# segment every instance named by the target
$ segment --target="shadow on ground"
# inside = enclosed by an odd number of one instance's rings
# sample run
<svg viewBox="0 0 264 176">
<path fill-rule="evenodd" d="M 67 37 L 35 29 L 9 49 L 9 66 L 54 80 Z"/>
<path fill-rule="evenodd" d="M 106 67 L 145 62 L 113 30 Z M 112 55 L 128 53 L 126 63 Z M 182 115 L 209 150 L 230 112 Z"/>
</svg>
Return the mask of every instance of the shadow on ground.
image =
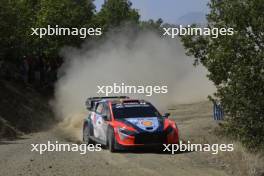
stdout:
<svg viewBox="0 0 264 176">
<path fill-rule="evenodd" d="M 0 139 L 0 145 L 5 145 L 16 144 L 20 144 L 19 141 L 20 140 L 25 140 L 29 138 L 26 137 L 16 137 L 18 138 L 4 139 Z"/>
<path fill-rule="evenodd" d="M 170 155 L 176 155 L 190 153 L 195 151 L 178 151 L 173 153 L 170 151 L 163 151 L 163 149 L 157 148 L 140 147 L 138 148 L 132 148 L 119 150 L 116 152 L 114 153 L 125 153 L 130 154 L 128 153 L 133 154 L 153 154 Z"/>
</svg>

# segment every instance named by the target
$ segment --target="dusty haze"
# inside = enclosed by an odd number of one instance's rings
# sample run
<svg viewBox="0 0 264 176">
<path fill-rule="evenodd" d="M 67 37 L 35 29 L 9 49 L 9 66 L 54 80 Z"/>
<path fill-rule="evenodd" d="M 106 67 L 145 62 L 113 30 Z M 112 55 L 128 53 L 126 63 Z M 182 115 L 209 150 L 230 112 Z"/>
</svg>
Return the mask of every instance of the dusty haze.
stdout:
<svg viewBox="0 0 264 176">
<path fill-rule="evenodd" d="M 103 42 L 85 43 L 81 49 L 71 48 L 65 48 L 62 52 L 65 62 L 60 71 L 60 77 L 56 85 L 55 100 L 53 103 L 56 114 L 59 118 L 65 119 L 63 128 L 75 128 L 80 130 L 81 119 L 85 116 L 85 108 L 84 103 L 87 97 L 96 96 L 105 96 L 96 94 L 98 90 L 97 85 L 113 85 L 113 83 L 123 83 L 136 86 L 143 85 L 149 85 L 168 86 L 168 94 L 154 94 L 150 97 L 141 94 L 127 95 L 131 97 L 145 99 L 151 101 L 160 110 L 164 112 L 168 106 L 175 104 L 192 102 L 206 100 L 207 96 L 215 90 L 212 84 L 206 77 L 206 70 L 200 66 L 195 68 L 193 65 L 193 59 L 189 58 L 185 55 L 184 49 L 178 39 L 166 39 L 151 32 L 141 32 L 133 36 L 129 33 L 117 34 L 113 35 Z M 77 136 L 79 131 L 75 132 Z"/>
</svg>

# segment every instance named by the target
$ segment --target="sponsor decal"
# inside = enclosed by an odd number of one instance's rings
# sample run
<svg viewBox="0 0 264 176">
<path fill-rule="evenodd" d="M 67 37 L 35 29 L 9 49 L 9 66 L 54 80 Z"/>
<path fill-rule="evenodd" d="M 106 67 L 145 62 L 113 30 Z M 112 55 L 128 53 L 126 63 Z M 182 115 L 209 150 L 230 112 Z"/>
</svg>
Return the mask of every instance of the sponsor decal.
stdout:
<svg viewBox="0 0 264 176">
<path fill-rule="evenodd" d="M 143 118 L 139 117 L 137 118 L 126 118 L 127 121 L 135 125 L 139 128 L 143 130 L 151 132 L 155 131 L 159 127 L 159 123 L 157 117 L 149 117 Z M 147 129 L 150 127 L 152 127 L 151 129 Z"/>
<path fill-rule="evenodd" d="M 141 121 L 141 124 L 146 127 L 149 127 L 153 125 L 152 121 Z"/>
</svg>

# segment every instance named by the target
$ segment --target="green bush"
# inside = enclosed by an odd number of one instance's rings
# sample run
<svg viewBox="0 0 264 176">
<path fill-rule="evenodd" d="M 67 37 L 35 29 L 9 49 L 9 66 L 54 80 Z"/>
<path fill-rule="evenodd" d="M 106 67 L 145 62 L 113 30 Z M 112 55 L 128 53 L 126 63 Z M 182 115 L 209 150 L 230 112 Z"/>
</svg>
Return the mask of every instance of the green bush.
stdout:
<svg viewBox="0 0 264 176">
<path fill-rule="evenodd" d="M 230 135 L 242 141 L 249 149 L 256 150 L 262 148 L 264 143 L 264 12 L 264 4 L 262 0 L 213 0 L 209 3 L 210 11 L 207 17 L 209 28 L 217 27 L 218 28 L 234 28 L 234 35 L 224 36 L 219 35 L 218 39 L 211 36 L 185 36 L 181 38 L 187 51 L 187 54 L 192 55 L 196 58 L 195 63 L 204 65 L 209 71 L 208 78 L 213 81 L 217 88 L 214 98 L 220 100 L 227 116 L 227 122 L 224 126 L 225 131 Z"/>
</svg>

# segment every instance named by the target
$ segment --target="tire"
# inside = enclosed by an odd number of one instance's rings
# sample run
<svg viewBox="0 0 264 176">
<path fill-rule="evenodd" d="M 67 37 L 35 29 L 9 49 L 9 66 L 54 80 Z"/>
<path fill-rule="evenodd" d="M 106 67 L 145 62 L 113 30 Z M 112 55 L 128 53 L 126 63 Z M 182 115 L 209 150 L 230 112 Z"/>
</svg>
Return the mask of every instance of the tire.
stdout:
<svg viewBox="0 0 264 176">
<path fill-rule="evenodd" d="M 117 151 L 116 146 L 116 140 L 114 135 L 114 131 L 111 127 L 108 132 L 108 145 L 109 151 L 113 153 Z"/>
<path fill-rule="evenodd" d="M 91 143 L 90 136 L 90 129 L 88 124 L 85 124 L 83 131 L 83 142 L 88 145 L 89 144 Z"/>
</svg>

